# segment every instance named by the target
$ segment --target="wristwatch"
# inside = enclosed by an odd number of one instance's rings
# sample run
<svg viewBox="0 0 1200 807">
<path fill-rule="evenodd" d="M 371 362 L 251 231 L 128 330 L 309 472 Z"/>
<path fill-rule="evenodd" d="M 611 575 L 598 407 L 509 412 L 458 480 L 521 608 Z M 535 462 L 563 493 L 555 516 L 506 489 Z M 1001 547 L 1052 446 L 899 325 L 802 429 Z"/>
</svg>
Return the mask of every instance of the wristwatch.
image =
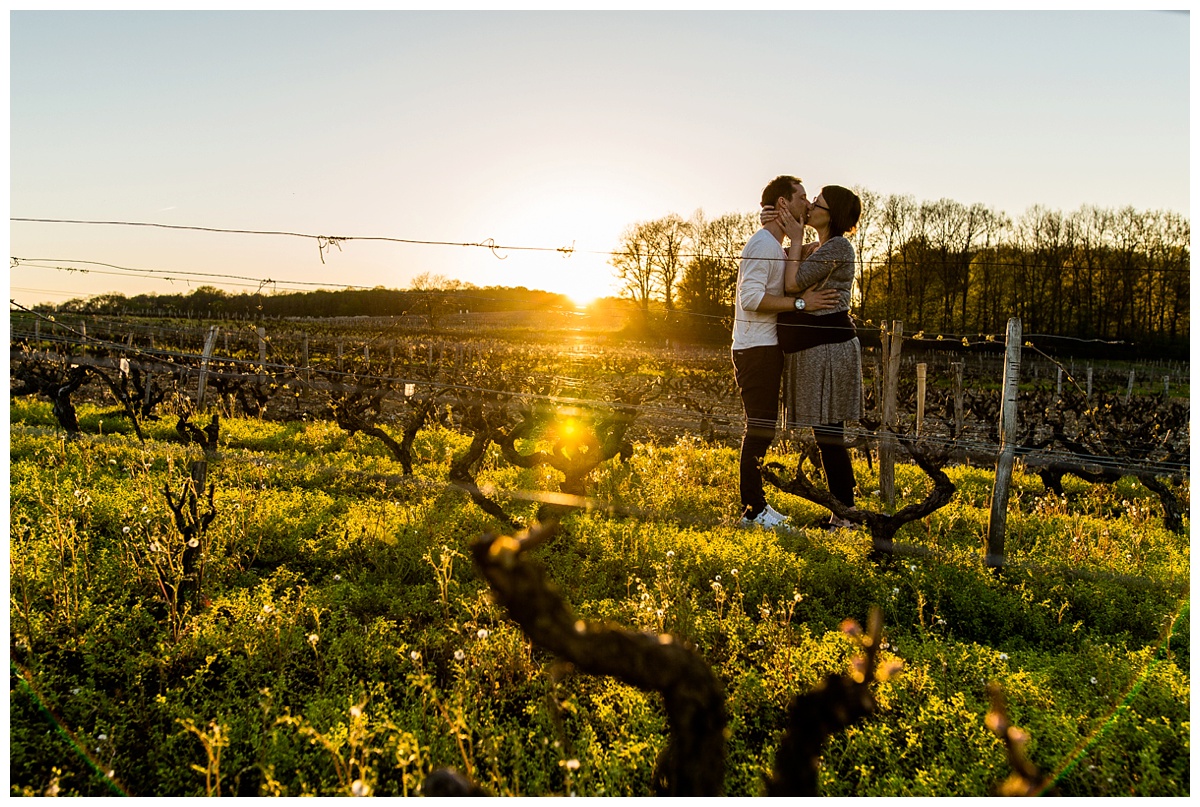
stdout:
<svg viewBox="0 0 1200 807">
<path fill-rule="evenodd" d="M 803 311 L 806 306 L 805 300 L 800 297 L 794 299 L 794 307 L 796 311 Z"/>
</svg>

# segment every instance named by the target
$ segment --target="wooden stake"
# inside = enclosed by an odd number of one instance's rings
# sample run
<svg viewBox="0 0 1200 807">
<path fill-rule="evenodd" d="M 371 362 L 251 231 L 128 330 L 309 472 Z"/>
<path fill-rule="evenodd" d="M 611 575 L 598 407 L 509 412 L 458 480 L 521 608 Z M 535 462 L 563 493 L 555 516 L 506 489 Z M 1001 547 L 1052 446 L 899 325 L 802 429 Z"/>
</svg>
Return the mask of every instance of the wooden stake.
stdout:
<svg viewBox="0 0 1200 807">
<path fill-rule="evenodd" d="M 885 323 L 881 331 L 882 356 L 884 371 L 882 432 L 880 446 L 880 485 L 881 495 L 887 507 L 891 508 L 895 506 L 896 401 L 902 342 L 903 326 L 902 321 L 892 321 L 890 334 Z"/>
<path fill-rule="evenodd" d="M 259 326 L 256 330 L 259 342 L 259 383 L 265 383 L 265 371 L 266 349 L 267 348 L 265 327 Z"/>
<path fill-rule="evenodd" d="M 219 330 L 217 325 L 211 326 L 204 345 L 201 359 L 197 395 L 197 411 L 204 411 L 207 378 L 209 361 L 213 352 L 217 336 Z"/>
<path fill-rule="evenodd" d="M 917 397 L 916 406 L 917 410 L 916 419 L 916 433 L 919 438 L 922 427 L 925 407 L 926 391 L 926 378 L 927 366 L 924 362 L 916 364 L 917 384 Z"/>
<path fill-rule="evenodd" d="M 1006 353 L 1002 393 L 1002 409 L 999 427 L 1000 437 L 1000 451 L 997 462 L 988 529 L 985 562 L 986 567 L 996 569 L 1004 564 L 1004 546 L 1008 499 L 1015 454 L 1016 409 L 1021 357 L 1021 322 L 1019 318 L 1011 318 L 1008 322 L 1006 342 Z"/>
</svg>

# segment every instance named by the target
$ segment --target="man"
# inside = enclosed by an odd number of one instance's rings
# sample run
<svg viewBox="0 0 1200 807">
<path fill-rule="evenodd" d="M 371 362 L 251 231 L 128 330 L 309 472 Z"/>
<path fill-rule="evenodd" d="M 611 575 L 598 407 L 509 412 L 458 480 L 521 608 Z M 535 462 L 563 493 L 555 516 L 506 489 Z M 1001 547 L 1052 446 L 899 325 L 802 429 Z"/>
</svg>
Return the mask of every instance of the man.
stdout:
<svg viewBox="0 0 1200 807">
<path fill-rule="evenodd" d="M 838 299 L 837 290 L 806 291 L 799 297 L 784 296 L 784 272 L 786 257 L 782 244 L 785 233 L 777 221 L 771 221 L 750 238 L 742 253 L 737 281 L 732 339 L 732 354 L 736 381 L 744 408 L 746 423 L 739 460 L 739 482 L 742 510 L 741 526 L 776 527 L 788 519 L 766 503 L 763 487 L 761 463 L 774 437 L 778 418 L 780 389 L 784 358 L 777 339 L 776 313 L 792 310 L 817 310 L 834 307 Z M 810 211 L 807 196 L 800 179 L 784 174 L 771 181 L 763 191 L 760 202 L 763 208 L 786 206 L 797 221 L 805 222 Z"/>
</svg>

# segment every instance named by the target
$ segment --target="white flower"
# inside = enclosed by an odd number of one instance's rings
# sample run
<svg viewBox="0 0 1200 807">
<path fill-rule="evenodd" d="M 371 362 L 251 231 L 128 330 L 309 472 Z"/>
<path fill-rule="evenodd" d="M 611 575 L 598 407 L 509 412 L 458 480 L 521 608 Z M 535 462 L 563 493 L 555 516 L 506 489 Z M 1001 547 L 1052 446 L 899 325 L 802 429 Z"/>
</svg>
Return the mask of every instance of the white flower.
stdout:
<svg viewBox="0 0 1200 807">
<path fill-rule="evenodd" d="M 102 742 L 107 740 L 108 738 L 107 734 L 103 733 L 102 733 L 98 735 L 97 739 Z"/>
<path fill-rule="evenodd" d="M 802 600 L 802 596 L 800 593 L 796 592 L 793 597 L 794 602 L 798 603 Z"/>
<path fill-rule="evenodd" d="M 1099 682 L 1098 681 L 1096 677 L 1091 677 L 1090 680 L 1091 684 L 1095 685 Z"/>
<path fill-rule="evenodd" d="M 198 547 L 199 543 L 198 539 L 192 537 L 187 543 L 188 546 L 193 548 Z"/>
<path fill-rule="evenodd" d="M 915 572 L 917 568 L 915 564 L 910 564 L 909 567 L 910 571 Z"/>
<path fill-rule="evenodd" d="M 722 579 L 720 574 L 717 574 L 714 579 L 719 582 Z"/>
<path fill-rule="evenodd" d="M 335 574 L 333 578 L 335 582 L 341 580 L 341 578 L 340 574 Z"/>
<path fill-rule="evenodd" d="M 664 615 L 664 610 L 662 609 L 657 609 L 655 613 L 658 618 L 662 618 Z"/>
<path fill-rule="evenodd" d="M 270 614 L 274 609 L 270 604 L 265 604 L 262 609 L 264 613 Z"/>
<path fill-rule="evenodd" d="M 350 708 L 350 713 L 352 717 L 360 717 L 362 714 L 362 708 L 356 705 Z"/>
<path fill-rule="evenodd" d="M 568 770 L 573 771 L 578 770 L 580 766 L 580 763 L 578 759 L 570 759 L 565 762 L 565 765 Z"/>
<path fill-rule="evenodd" d="M 411 659 L 414 663 L 419 662 L 421 658 L 420 651 L 414 650 L 409 653 Z"/>
<path fill-rule="evenodd" d="M 71 693 L 74 695 L 78 696 L 82 690 L 78 687 L 71 689 Z"/>
<path fill-rule="evenodd" d="M 463 661 L 465 657 L 465 652 L 461 649 L 457 649 L 454 653 L 454 657 L 456 661 Z"/>
<path fill-rule="evenodd" d="M 143 515 L 144 514 L 148 512 L 148 506 L 143 506 L 140 511 Z"/>
<path fill-rule="evenodd" d="M 731 570 L 730 574 L 735 577 L 738 576 L 739 570 L 735 568 Z"/>
<path fill-rule="evenodd" d="M 1009 658 L 1008 654 L 1002 652 L 1002 653 L 999 654 L 999 658 L 1004 661 L 1007 661 Z"/>
<path fill-rule="evenodd" d="M 944 619 L 939 618 L 936 623 L 938 625 L 945 625 L 946 623 Z"/>
<path fill-rule="evenodd" d="M 675 556 L 675 554 L 674 550 L 668 550 L 666 554 L 666 557 L 671 558 Z"/>
<path fill-rule="evenodd" d="M 125 534 L 129 534 L 131 530 L 132 529 L 128 526 L 124 526 L 121 531 Z"/>
<path fill-rule="evenodd" d="M 319 638 L 318 634 L 313 633 L 308 635 L 307 641 L 314 646 L 319 642 Z"/>
<path fill-rule="evenodd" d="M 370 793 L 370 789 L 361 779 L 357 779 L 352 783 L 351 788 L 352 794 L 357 797 L 367 797 Z"/>
<path fill-rule="evenodd" d="M 899 594 L 899 588 L 895 586 L 892 590 L 893 597 L 894 596 Z"/>
<path fill-rule="evenodd" d="M 488 638 L 489 633 L 486 629 L 480 628 L 477 632 L 477 637 L 482 640 Z"/>
</svg>

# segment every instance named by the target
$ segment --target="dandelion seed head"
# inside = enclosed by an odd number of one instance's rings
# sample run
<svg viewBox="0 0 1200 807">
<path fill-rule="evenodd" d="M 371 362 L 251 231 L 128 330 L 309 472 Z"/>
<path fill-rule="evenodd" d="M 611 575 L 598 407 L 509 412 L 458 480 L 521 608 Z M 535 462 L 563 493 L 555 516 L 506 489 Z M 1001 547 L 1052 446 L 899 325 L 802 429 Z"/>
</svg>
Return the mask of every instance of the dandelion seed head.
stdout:
<svg viewBox="0 0 1200 807">
<path fill-rule="evenodd" d="M 132 529 L 128 526 L 124 526 L 121 531 L 125 534 L 129 534 L 131 530 Z"/>
<path fill-rule="evenodd" d="M 410 658 L 414 663 L 420 661 L 421 655 L 419 651 L 415 650 L 410 652 Z"/>
<path fill-rule="evenodd" d="M 356 718 L 362 716 L 362 710 L 359 706 L 355 705 L 350 708 L 350 712 L 351 716 Z"/>
<path fill-rule="evenodd" d="M 188 547 L 194 548 L 199 546 L 199 542 L 197 538 L 191 538 L 187 543 Z"/>
<path fill-rule="evenodd" d="M 482 640 L 488 638 L 489 634 L 488 629 L 480 628 L 477 632 L 477 638 Z"/>
<path fill-rule="evenodd" d="M 333 578 L 334 581 L 336 582 L 341 580 L 341 575 L 339 574 L 335 574 Z"/>
<path fill-rule="evenodd" d="M 454 659 L 460 662 L 465 659 L 465 652 L 461 649 L 457 649 L 454 653 Z"/>
<path fill-rule="evenodd" d="M 1093 677 L 1090 678 L 1090 683 L 1094 685 L 1096 685 L 1098 682 L 1097 678 L 1093 676 Z"/>
<path fill-rule="evenodd" d="M 351 791 L 355 797 L 367 797 L 370 793 L 370 788 L 360 779 L 356 779 L 351 786 Z"/>
<path fill-rule="evenodd" d="M 571 771 L 575 771 L 579 769 L 580 763 L 578 759 L 571 759 L 566 761 L 565 765 L 567 769 Z"/>
</svg>

